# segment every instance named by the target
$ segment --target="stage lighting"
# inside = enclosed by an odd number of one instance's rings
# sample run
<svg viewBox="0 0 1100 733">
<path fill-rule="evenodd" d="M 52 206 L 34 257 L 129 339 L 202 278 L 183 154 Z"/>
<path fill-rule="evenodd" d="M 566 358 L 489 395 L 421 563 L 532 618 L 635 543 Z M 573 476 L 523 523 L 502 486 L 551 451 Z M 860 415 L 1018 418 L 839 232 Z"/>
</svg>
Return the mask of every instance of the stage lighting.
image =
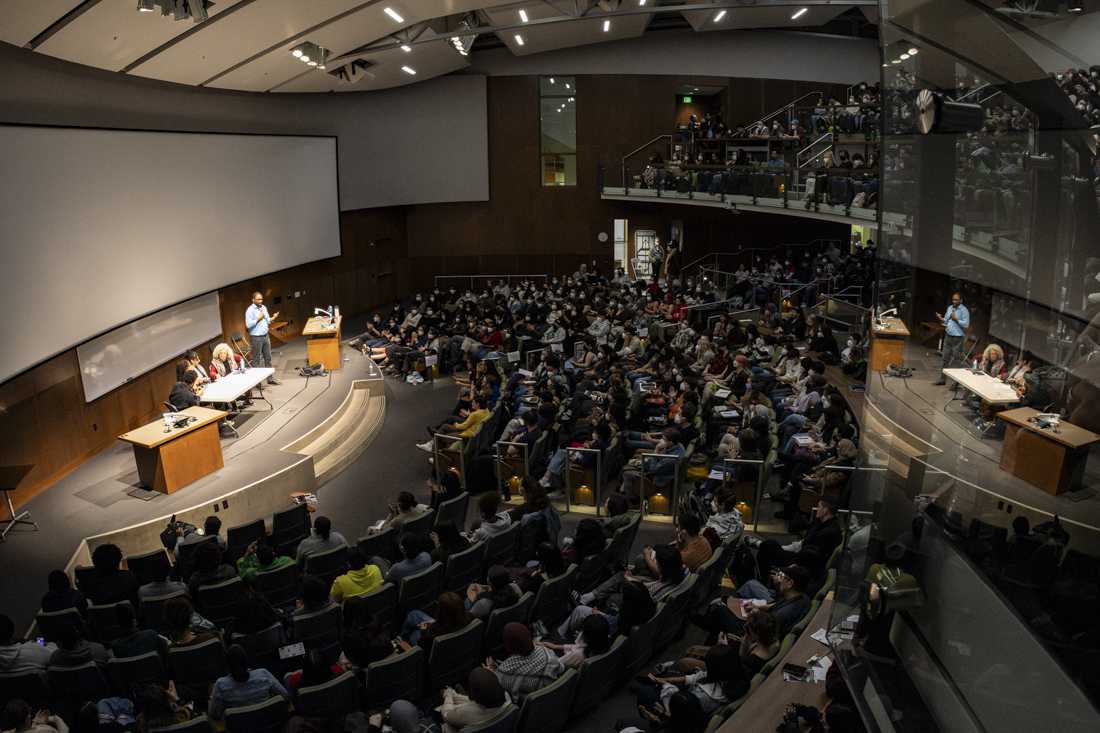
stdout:
<svg viewBox="0 0 1100 733">
<path fill-rule="evenodd" d="M 310 67 L 324 69 L 331 51 L 311 42 L 303 42 L 290 50 L 291 55 L 298 60 Z"/>
</svg>

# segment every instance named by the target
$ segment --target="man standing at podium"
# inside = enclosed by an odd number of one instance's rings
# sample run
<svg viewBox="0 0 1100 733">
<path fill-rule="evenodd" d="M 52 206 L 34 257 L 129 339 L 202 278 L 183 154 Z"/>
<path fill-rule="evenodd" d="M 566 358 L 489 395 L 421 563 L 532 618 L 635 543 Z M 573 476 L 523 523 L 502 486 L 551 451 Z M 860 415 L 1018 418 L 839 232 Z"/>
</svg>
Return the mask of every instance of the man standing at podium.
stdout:
<svg viewBox="0 0 1100 733">
<path fill-rule="evenodd" d="M 246 311 L 245 318 L 246 327 L 249 334 L 253 366 L 268 368 L 272 366 L 269 332 L 271 323 L 278 314 L 270 315 L 263 303 L 263 295 L 259 292 L 255 292 L 252 297 L 252 303 Z M 268 384 L 274 385 L 281 384 L 272 373 L 268 380 Z"/>
<path fill-rule="evenodd" d="M 945 314 L 936 313 L 937 318 L 941 320 L 945 327 L 942 350 L 942 364 L 939 379 L 933 384 L 942 385 L 946 384 L 942 369 L 961 367 L 964 356 L 962 352 L 966 330 L 969 326 L 970 320 L 968 309 L 962 304 L 962 295 L 957 292 L 952 295 L 950 306 Z"/>
</svg>

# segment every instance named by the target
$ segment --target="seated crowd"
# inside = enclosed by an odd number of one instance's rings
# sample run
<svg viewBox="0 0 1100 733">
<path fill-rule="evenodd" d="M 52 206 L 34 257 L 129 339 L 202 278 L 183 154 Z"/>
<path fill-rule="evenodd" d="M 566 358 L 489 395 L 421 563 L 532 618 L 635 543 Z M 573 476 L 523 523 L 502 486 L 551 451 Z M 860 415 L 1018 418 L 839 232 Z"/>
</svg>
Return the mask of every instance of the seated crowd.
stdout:
<svg viewBox="0 0 1100 733">
<path fill-rule="evenodd" d="M 451 415 L 427 429 L 436 477 L 424 504 L 410 491 L 399 491 L 384 519 L 346 536 L 324 515 L 305 523 L 300 538 L 265 533 L 239 548 L 212 515 L 201 530 L 179 524 L 162 535 L 172 563 L 137 573 L 114 545 L 99 545 L 75 586 L 63 571 L 51 572 L 38 623 L 42 643 L 19 640 L 10 619 L 0 615 L 0 675 L 45 675 L 46 692 L 29 700 L 7 691 L 0 730 L 155 730 L 203 716 L 231 731 L 249 729 L 263 713 L 294 730 L 464 730 L 561 694 L 562 725 L 601 702 L 623 681 L 637 697 L 636 714 L 621 729 L 702 731 L 713 716 L 724 718 L 767 672 L 782 639 L 813 611 L 812 600 L 828 590 L 828 572 L 843 535 L 836 511 L 844 502 L 859 433 L 842 394 L 826 380 L 827 363 L 840 363 L 841 349 L 826 323 L 798 306 L 747 325 L 725 317 L 696 322 L 688 307 L 733 296 L 767 299 L 747 280 L 720 294 L 701 282 L 633 283 L 620 275 L 608 280 L 584 268 L 573 276 L 516 286 L 498 283 L 485 293 L 429 291 L 375 319 L 361 341 L 394 375 L 425 374 L 429 354 L 463 386 Z M 780 475 L 784 516 L 796 538 L 784 543 L 745 537 L 743 512 L 765 470 Z M 585 516 L 567 533 L 555 505 L 576 472 L 592 483 L 597 466 L 608 467 L 599 516 Z M 651 658 L 681 633 L 690 619 L 707 641 L 642 675 Z M 676 517 L 667 537 L 633 551 L 640 516 L 648 511 Z M 859 730 L 841 683 L 824 713 L 831 730 Z M 509 354 L 527 355 L 543 350 L 532 370 L 519 370 Z M 480 491 L 469 523 L 464 485 Z M 733 582 L 729 598 L 714 597 L 727 573 Z M 808 254 L 788 273 L 810 275 Z M 776 260 L 759 266 L 776 275 L 787 267 Z M 522 466 L 506 481 L 500 465 Z M 576 687 L 557 683 L 575 670 Z M 353 689 L 350 704 L 332 690 Z"/>
</svg>

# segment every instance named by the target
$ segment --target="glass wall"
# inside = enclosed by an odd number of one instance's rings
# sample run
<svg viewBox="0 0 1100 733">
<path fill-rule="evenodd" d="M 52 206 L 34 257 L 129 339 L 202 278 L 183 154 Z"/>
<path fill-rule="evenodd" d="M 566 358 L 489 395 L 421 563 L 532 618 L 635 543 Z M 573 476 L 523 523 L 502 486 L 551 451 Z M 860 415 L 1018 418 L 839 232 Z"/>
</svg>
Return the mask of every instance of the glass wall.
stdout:
<svg viewBox="0 0 1100 733">
<path fill-rule="evenodd" d="M 540 82 L 540 166 L 542 186 L 575 186 L 577 182 L 576 167 L 576 85 L 573 77 L 541 77 Z"/>
<path fill-rule="evenodd" d="M 868 718 L 881 730 L 903 729 L 904 714 L 929 716 L 939 730 L 1100 730 L 1100 459 L 1100 297 L 1095 114 L 1100 46 L 1052 51 L 1100 19 L 1095 11 L 1069 15 L 1063 2 L 1056 17 L 1037 20 L 996 10 L 1007 3 L 963 3 L 952 0 L 883 0 L 881 10 L 883 100 L 880 222 L 876 301 L 878 312 L 895 307 L 908 330 L 903 371 L 869 375 L 862 424 L 862 456 L 850 503 L 864 527 L 850 535 L 839 578 L 834 622 L 860 616 L 854 640 L 834 642 L 842 667 Z"/>
</svg>

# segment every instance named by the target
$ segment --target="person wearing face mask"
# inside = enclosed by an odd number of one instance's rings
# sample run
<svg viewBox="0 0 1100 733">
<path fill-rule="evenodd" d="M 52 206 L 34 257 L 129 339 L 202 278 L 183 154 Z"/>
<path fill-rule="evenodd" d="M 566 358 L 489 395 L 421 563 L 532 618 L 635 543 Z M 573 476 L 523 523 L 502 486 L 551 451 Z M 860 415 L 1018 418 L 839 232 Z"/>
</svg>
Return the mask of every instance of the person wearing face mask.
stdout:
<svg viewBox="0 0 1100 733">
<path fill-rule="evenodd" d="M 651 479 L 656 488 L 661 489 L 668 487 L 673 481 L 680 458 L 684 455 L 685 449 L 681 441 L 680 431 L 674 427 L 666 428 L 652 451 L 661 455 L 643 457 L 636 467 L 624 469 L 619 492 L 630 496 L 636 493 L 636 486 L 640 481 L 643 467 L 647 477 Z"/>
</svg>

